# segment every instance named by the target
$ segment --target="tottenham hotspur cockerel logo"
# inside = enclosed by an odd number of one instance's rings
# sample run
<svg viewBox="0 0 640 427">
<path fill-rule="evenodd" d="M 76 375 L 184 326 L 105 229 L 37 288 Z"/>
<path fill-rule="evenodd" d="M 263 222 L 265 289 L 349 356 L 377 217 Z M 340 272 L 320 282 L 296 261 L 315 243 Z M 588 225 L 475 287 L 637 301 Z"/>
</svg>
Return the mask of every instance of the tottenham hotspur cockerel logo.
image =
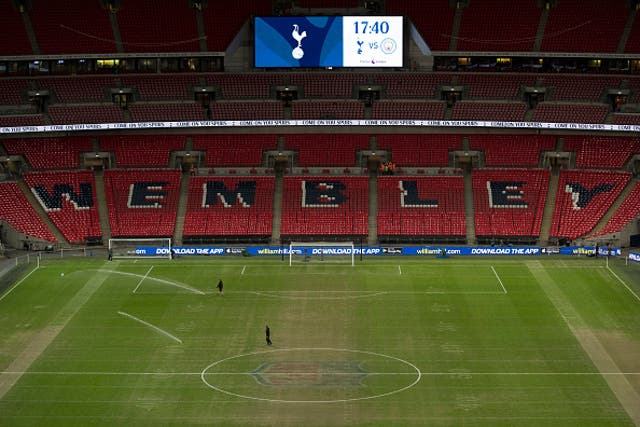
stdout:
<svg viewBox="0 0 640 427">
<path fill-rule="evenodd" d="M 304 39 L 307 35 L 305 30 L 301 34 L 299 31 L 299 27 L 296 23 L 293 26 L 292 36 L 297 42 L 297 47 L 293 48 L 292 54 L 293 58 L 299 60 L 304 56 L 304 52 L 301 47 L 302 43 L 302 39 Z"/>
</svg>

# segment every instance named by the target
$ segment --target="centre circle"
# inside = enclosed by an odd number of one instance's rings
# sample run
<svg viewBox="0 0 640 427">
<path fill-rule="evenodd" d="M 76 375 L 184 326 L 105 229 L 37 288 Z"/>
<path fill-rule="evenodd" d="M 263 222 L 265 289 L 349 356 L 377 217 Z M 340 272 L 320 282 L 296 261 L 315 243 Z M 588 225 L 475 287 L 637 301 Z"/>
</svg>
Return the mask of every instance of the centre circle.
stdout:
<svg viewBox="0 0 640 427">
<path fill-rule="evenodd" d="M 251 400 L 293 403 L 329 403 L 376 399 L 402 392 L 414 386 L 421 380 L 422 372 L 413 364 L 400 358 L 380 353 L 361 350 L 330 348 L 283 348 L 259 351 L 231 356 L 217 361 L 205 367 L 201 373 L 201 379 L 207 387 L 228 395 Z M 260 393 L 251 393 L 234 391 L 232 386 L 222 387 L 206 377 L 210 376 L 251 376 L 258 386 L 272 385 L 282 391 L 283 386 L 292 385 L 297 395 L 301 393 L 301 387 L 311 386 L 319 378 L 328 377 L 332 379 L 346 378 L 352 381 L 381 376 L 396 376 L 409 379 L 399 384 L 394 384 L 389 391 L 381 392 L 378 386 L 375 393 L 363 396 L 327 399 L 321 398 L 306 399 L 286 398 L 278 395 L 273 398 L 260 396 Z M 379 358 L 383 365 L 390 362 L 410 369 L 405 372 L 386 371 L 370 372 L 363 368 L 355 361 L 341 362 L 340 354 L 347 355 L 350 359 L 360 357 L 373 360 L 367 362 L 376 366 L 375 358 Z M 225 365 L 253 366 L 253 371 L 240 371 L 224 372 L 216 371 Z M 251 362 L 255 358 L 257 366 L 247 365 L 247 361 Z M 324 365 L 336 371 L 327 372 Z M 341 372 L 341 370 L 350 370 L 350 372 Z M 327 360 L 319 363 L 318 360 Z"/>
</svg>

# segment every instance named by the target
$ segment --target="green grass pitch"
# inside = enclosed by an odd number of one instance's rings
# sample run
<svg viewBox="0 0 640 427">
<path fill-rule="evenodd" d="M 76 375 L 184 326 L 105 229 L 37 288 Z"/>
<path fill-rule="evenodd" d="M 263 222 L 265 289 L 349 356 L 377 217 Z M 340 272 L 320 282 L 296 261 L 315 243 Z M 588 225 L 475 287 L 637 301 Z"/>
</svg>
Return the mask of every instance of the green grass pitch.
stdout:
<svg viewBox="0 0 640 427">
<path fill-rule="evenodd" d="M 160 425 L 287 426 L 640 426 L 640 270 L 619 260 L 607 265 L 603 259 L 569 258 L 366 258 L 352 266 L 327 259 L 289 266 L 278 258 L 181 258 L 174 260 L 122 260 L 109 262 L 89 257 L 44 262 L 0 294 L 0 426 L 155 426 Z M 273 346 L 265 344 L 265 325 L 271 327 Z M 217 280 L 224 280 L 224 296 L 217 295 Z"/>
</svg>

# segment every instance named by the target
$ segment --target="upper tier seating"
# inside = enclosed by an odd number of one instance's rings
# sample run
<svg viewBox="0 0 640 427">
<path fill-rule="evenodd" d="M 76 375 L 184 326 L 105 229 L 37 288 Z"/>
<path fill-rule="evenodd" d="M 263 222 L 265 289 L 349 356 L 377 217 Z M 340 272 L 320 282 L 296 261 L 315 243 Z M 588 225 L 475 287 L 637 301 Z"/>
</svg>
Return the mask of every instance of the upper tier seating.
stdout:
<svg viewBox="0 0 640 427">
<path fill-rule="evenodd" d="M 549 179 L 549 170 L 515 169 L 508 170 L 474 169 L 472 177 L 473 184 L 476 236 L 498 237 L 517 236 L 539 236 Z"/>
<path fill-rule="evenodd" d="M 469 136 L 471 143 L 471 149 L 485 152 L 486 167 L 534 167 L 538 166 L 541 153 L 544 151 L 553 151 L 555 148 L 555 137 L 547 135 L 491 135 L 480 134 Z"/>
<path fill-rule="evenodd" d="M 97 123 L 120 123 L 125 121 L 121 108 L 113 104 L 104 104 L 100 105 L 93 105 L 71 106 L 53 105 L 48 108 L 48 113 L 51 119 L 54 124 L 74 124 Z"/>
<path fill-rule="evenodd" d="M 2 141 L 8 154 L 15 155 L 19 154 L 23 155 L 31 167 L 36 170 L 59 169 L 78 169 L 80 162 L 80 156 L 82 152 L 93 152 L 91 140 L 87 137 L 63 137 L 55 138 L 51 138 L 37 138 L 7 139 Z"/>
<path fill-rule="evenodd" d="M 439 94 L 438 90 L 442 84 L 450 84 L 452 76 L 448 74 L 422 73 L 404 73 L 402 74 L 390 73 L 373 74 L 373 80 L 375 84 L 382 84 L 386 98 L 393 99 L 419 98 L 422 99 L 439 99 Z"/>
<path fill-rule="evenodd" d="M 52 242 L 55 241 L 55 237 L 40 218 L 21 190 L 15 182 L 0 182 L 0 194 L 3 194 L 0 198 L 0 219 L 7 222 L 13 228 L 25 235 Z"/>
<path fill-rule="evenodd" d="M 454 106 L 452 112 L 452 120 L 474 120 L 497 121 L 524 121 L 527 110 L 527 105 L 523 102 L 482 102 L 474 101 L 470 102 L 464 101 L 459 101 Z"/>
<path fill-rule="evenodd" d="M 45 125 L 45 122 L 41 114 L 25 114 L 27 115 L 22 115 L 0 116 L 0 127 L 10 127 L 33 126 L 38 126 Z"/>
<path fill-rule="evenodd" d="M 615 113 L 613 116 L 613 124 L 620 125 L 640 125 L 640 114 L 634 113 L 629 114 L 619 113 Z"/>
<path fill-rule="evenodd" d="M 538 80 L 538 85 L 551 89 L 551 99 L 558 101 L 584 101 L 599 102 L 608 89 L 620 88 L 620 77 L 577 75 L 541 75 Z"/>
<path fill-rule="evenodd" d="M 206 83 L 220 88 L 222 99 L 273 99 L 271 92 L 271 87 L 279 85 L 284 85 L 285 81 L 282 73 L 271 73 L 263 74 L 259 73 L 237 74 L 214 73 L 206 75 Z"/>
<path fill-rule="evenodd" d="M 457 42 L 457 49 L 461 51 L 513 51 L 528 52 L 532 50 L 541 14 L 541 10 L 534 0 L 523 0 L 514 2 L 499 0 L 483 0 L 481 1 L 470 1 L 468 6 L 462 10 L 460 30 Z"/>
<path fill-rule="evenodd" d="M 462 236 L 466 234 L 463 180 L 462 176 L 448 177 L 380 176 L 378 180 L 378 235 L 383 239 L 391 237 L 434 236 Z"/>
<path fill-rule="evenodd" d="M 38 44 L 42 54 L 54 54 L 113 53 L 117 51 L 108 12 L 100 6 L 100 1 L 72 0 L 65 0 L 64 5 L 50 0 L 31 0 L 32 7 L 29 13 Z M 131 2 L 123 2 L 124 5 Z"/>
<path fill-rule="evenodd" d="M 579 0 L 563 0 L 557 2 L 557 6 L 550 8 L 542 44 L 542 51 L 565 52 L 599 52 L 612 53 L 616 52 L 618 43 L 622 35 L 626 19 L 629 13 L 625 1 Z"/>
<path fill-rule="evenodd" d="M 28 55 L 33 53 L 21 13 L 14 8 L 14 2 L 6 1 L 0 5 L 0 52 L 4 55 Z"/>
<path fill-rule="evenodd" d="M 591 231 L 600 219 L 604 215 L 626 185 L 630 178 L 630 173 L 622 172 L 571 170 L 562 170 L 561 173 L 550 235 L 554 237 L 563 237 L 574 239 Z"/>
<path fill-rule="evenodd" d="M 636 53 L 634 54 L 640 53 L 640 20 L 634 19 L 633 25 L 629 34 L 625 47 L 624 52 L 631 53 Z"/>
<path fill-rule="evenodd" d="M 599 235 L 613 233 L 617 233 L 632 220 L 640 216 L 640 203 L 638 202 L 640 199 L 640 182 L 637 182 L 634 187 L 625 200 L 607 223 Z"/>
<path fill-rule="evenodd" d="M 277 144 L 277 136 L 257 134 L 253 135 L 225 134 L 198 135 L 193 135 L 193 149 L 199 151 L 205 151 L 205 164 L 208 166 L 224 167 L 229 166 L 259 166 L 262 161 L 262 155 L 263 151 L 272 150 L 276 150 Z"/>
<path fill-rule="evenodd" d="M 581 136 L 569 135 L 565 137 L 564 151 L 572 151 L 576 153 L 576 168 L 595 168 L 622 169 L 623 167 L 634 153 L 640 153 L 640 142 L 639 138 L 619 137 L 595 136 Z"/>
<path fill-rule="evenodd" d="M 356 236 L 365 236 L 368 231 L 368 177 L 293 177 L 285 176 L 283 197 L 281 235 L 287 238 L 320 238 L 335 237 L 352 238 Z"/>
<path fill-rule="evenodd" d="M 420 167 L 439 166 L 444 167 L 448 166 L 449 160 L 449 151 L 458 150 L 462 149 L 461 139 L 460 135 L 436 135 L 404 134 L 395 135 L 380 134 L 378 138 L 377 148 L 383 150 L 391 151 L 391 159 L 399 166 L 415 166 Z"/>
<path fill-rule="evenodd" d="M 387 15 L 400 15 L 409 16 L 417 29 L 422 35 L 426 42 L 432 50 L 439 51 L 444 51 L 448 50 L 451 37 L 455 13 L 455 9 L 451 7 L 449 1 L 430 2 L 426 8 L 424 0 L 386 0 Z"/>
<path fill-rule="evenodd" d="M 2 78 L 0 81 L 0 104 L 5 105 L 18 105 L 23 103 L 23 99 L 26 99 L 26 92 L 29 88 L 30 80 L 24 79 L 10 79 Z"/>
<path fill-rule="evenodd" d="M 109 209 L 109 215 L 112 237 L 173 237 L 179 195 L 180 179 L 180 170 L 142 170 L 110 169 L 105 171 L 104 175 L 106 199 Z"/>
<path fill-rule="evenodd" d="M 192 90 L 198 83 L 198 76 L 192 75 L 178 75 L 172 74 L 170 75 L 154 75 L 132 76 L 125 76 L 121 78 L 122 86 L 137 90 L 142 100 L 193 100 L 194 96 Z"/>
<path fill-rule="evenodd" d="M 84 243 L 87 239 L 101 236 L 101 232 L 93 173 L 89 171 L 64 171 L 60 172 L 35 172 L 23 174 L 25 180 L 49 217 L 69 242 L 75 244 Z"/>
<path fill-rule="evenodd" d="M 367 74 L 357 74 L 342 72 L 336 72 L 334 73 L 294 73 L 290 74 L 290 84 L 299 86 L 303 89 L 305 98 L 326 98 L 330 99 L 345 98 L 352 98 L 354 90 L 354 84 L 367 84 Z"/>
<path fill-rule="evenodd" d="M 199 121 L 205 119 L 205 111 L 201 105 L 194 102 L 188 103 L 147 104 L 132 104 L 129 108 L 132 121 L 138 122 L 159 121 Z"/>
<path fill-rule="evenodd" d="M 364 106 L 362 102 L 354 100 L 343 100 L 339 101 L 292 101 L 291 118 L 294 119 L 364 119 Z"/>
<path fill-rule="evenodd" d="M 284 118 L 284 111 L 282 102 L 271 100 L 266 101 L 254 102 L 251 101 L 243 102 L 219 102 L 211 103 L 210 107 L 212 120 L 280 120 Z"/>
<path fill-rule="evenodd" d="M 505 73 L 495 74 L 480 74 L 471 72 L 457 75 L 458 84 L 465 87 L 464 99 L 480 99 L 519 100 L 520 90 L 522 86 L 534 86 L 535 77 L 530 75 L 510 74 Z"/>
<path fill-rule="evenodd" d="M 356 152 L 360 150 L 367 150 L 369 147 L 369 139 L 368 135 L 360 134 L 302 134 L 298 135 L 286 135 L 286 150 L 293 150 L 298 152 L 298 164 L 301 166 L 352 166 L 356 165 Z"/>
<path fill-rule="evenodd" d="M 603 123 L 609 111 L 609 106 L 602 104 L 564 104 L 541 102 L 535 110 L 534 115 L 532 120 L 536 122 L 549 122 L 572 123 Z"/>
<path fill-rule="evenodd" d="M 428 120 L 443 120 L 447 103 L 443 101 L 407 101 L 403 102 L 397 101 L 383 101 L 374 102 L 372 110 L 372 119 L 392 119 L 401 120 L 405 119 Z"/>
<path fill-rule="evenodd" d="M 104 102 L 111 101 L 109 94 L 109 89 L 117 86 L 112 77 L 58 77 L 56 78 L 42 78 L 35 80 L 39 89 L 49 89 L 55 94 L 56 100 L 60 103 L 93 102 Z"/>
<path fill-rule="evenodd" d="M 121 136 L 103 136 L 99 137 L 99 145 L 101 151 L 109 151 L 115 153 L 115 166 L 120 168 L 127 167 L 168 167 L 171 151 L 184 150 L 184 136 L 174 135 L 123 135 Z"/>
<path fill-rule="evenodd" d="M 270 236 L 272 227 L 272 211 L 274 187 L 274 177 L 246 177 L 242 178 L 216 177 L 192 177 L 189 186 L 189 194 L 183 234 L 187 236 Z"/>
<path fill-rule="evenodd" d="M 264 16 L 273 15 L 272 0 L 253 0 L 250 2 L 237 2 L 231 5 L 225 2 L 213 1 L 208 1 L 203 9 L 203 14 L 208 51 L 221 52 L 226 51 L 234 37 L 241 29 L 243 25 L 253 16 Z"/>
<path fill-rule="evenodd" d="M 163 0 L 155 0 L 153 1 L 122 1 L 117 14 L 124 50 L 128 52 L 199 52 L 199 47 L 196 14 L 187 1 Z"/>
</svg>

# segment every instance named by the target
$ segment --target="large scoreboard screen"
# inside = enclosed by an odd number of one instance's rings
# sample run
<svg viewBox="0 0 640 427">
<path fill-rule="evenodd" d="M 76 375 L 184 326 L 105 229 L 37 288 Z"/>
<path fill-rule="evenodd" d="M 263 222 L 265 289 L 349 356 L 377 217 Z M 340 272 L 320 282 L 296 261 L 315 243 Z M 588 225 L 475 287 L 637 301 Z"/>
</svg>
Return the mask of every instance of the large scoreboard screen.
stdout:
<svg viewBox="0 0 640 427">
<path fill-rule="evenodd" d="M 261 68 L 266 67 L 394 67 L 399 68 L 403 66 L 403 17 L 399 16 L 288 16 L 286 17 L 254 17 L 254 29 L 255 67 Z"/>
</svg>

